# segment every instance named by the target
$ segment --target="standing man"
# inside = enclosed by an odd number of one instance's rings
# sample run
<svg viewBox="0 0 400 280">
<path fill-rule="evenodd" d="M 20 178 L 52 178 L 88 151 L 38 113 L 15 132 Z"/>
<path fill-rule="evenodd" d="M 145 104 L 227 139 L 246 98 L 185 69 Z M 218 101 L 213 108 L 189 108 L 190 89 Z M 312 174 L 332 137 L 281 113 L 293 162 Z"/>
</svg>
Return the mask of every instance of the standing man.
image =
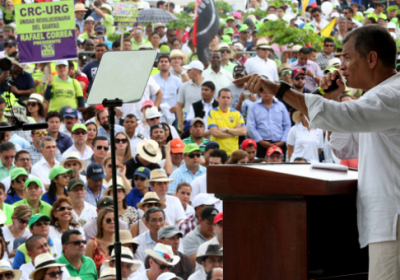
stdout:
<svg viewBox="0 0 400 280">
<path fill-rule="evenodd" d="M 72 134 L 72 138 L 74 142 L 73 146 L 72 146 L 63 153 L 63 158 L 66 158 L 69 153 L 74 152 L 78 152 L 80 156 L 81 159 L 84 160 L 88 159 L 93 155 L 93 151 L 90 147 L 86 145 L 87 135 L 87 129 L 85 125 L 83 124 L 75 124 L 72 129 L 71 132 Z"/>
<path fill-rule="evenodd" d="M 333 58 L 334 56 L 335 45 L 333 39 L 329 37 L 328 37 L 324 39 L 324 43 L 323 47 L 325 52 L 319 52 L 316 56 L 316 61 L 315 61 L 321 69 L 323 68 L 327 68 L 329 64 L 329 60 Z"/>
<path fill-rule="evenodd" d="M 232 83 L 233 79 L 232 73 L 226 70 L 222 67 L 221 66 L 222 60 L 222 56 L 220 51 L 213 51 L 210 58 L 211 65 L 210 67 L 203 71 L 202 75 L 205 81 L 209 81 L 213 82 L 216 87 L 217 91 L 228 86 Z"/>
<path fill-rule="evenodd" d="M 87 181 L 85 201 L 92 205 L 96 207 L 97 203 L 99 200 L 103 195 L 103 191 L 107 189 L 103 184 L 103 179 L 105 179 L 105 174 L 102 165 L 97 163 L 92 163 L 87 167 L 86 174 Z"/>
<path fill-rule="evenodd" d="M 144 44 L 145 44 L 143 37 L 143 26 L 139 25 L 133 29 L 133 30 L 131 34 L 132 38 L 130 39 L 132 46 L 132 50 L 139 50 L 140 47 Z M 145 2 L 143 3 L 148 3 L 146 2 Z"/>
<path fill-rule="evenodd" d="M 292 73 L 293 87 L 296 91 L 304 93 L 308 93 L 310 92 L 305 86 L 306 75 L 304 71 L 301 69 L 294 69 Z"/>
<path fill-rule="evenodd" d="M 243 101 L 241 101 L 242 97 L 245 98 L 245 94 L 250 97 L 251 101 L 257 98 L 253 97 L 249 91 L 244 89 L 244 84 L 232 84 L 227 87 L 232 93 L 232 101 L 230 105 L 230 107 L 239 111 L 241 111 Z M 245 67 L 242 65 L 236 65 L 234 69 L 233 70 L 233 75 L 234 79 L 238 79 L 248 75 L 247 74 Z M 216 107 L 218 106 L 214 106 L 214 108 Z"/>
<path fill-rule="evenodd" d="M 209 129 L 211 134 L 211 141 L 215 141 L 219 144 L 221 149 L 225 150 L 229 157 L 232 152 L 238 149 L 238 136 L 245 136 L 247 132 L 245 124 L 242 116 L 239 111 L 237 111 L 229 107 L 232 100 L 232 94 L 230 90 L 226 88 L 222 88 L 218 93 L 218 98 L 219 106 L 215 108 L 209 112 L 207 121 Z"/>
<path fill-rule="evenodd" d="M 203 119 L 198 117 L 192 119 L 190 125 L 190 136 L 182 140 L 185 144 L 185 145 L 193 143 L 198 145 L 200 149 L 201 152 L 204 153 L 205 148 L 207 144 L 209 141 L 208 139 L 203 136 L 208 134 L 204 133 L 205 129 L 205 124 Z"/>
<path fill-rule="evenodd" d="M 86 193 L 86 184 L 80 179 L 71 179 L 68 184 L 67 188 L 69 197 L 71 199 L 72 207 L 72 213 L 75 221 L 79 222 L 80 226 L 82 227 L 89 221 L 93 219 L 97 218 L 97 214 L 96 207 L 92 205 L 85 201 Z"/>
<path fill-rule="evenodd" d="M 10 176 L 10 172 L 17 167 L 13 164 L 16 152 L 14 144 L 10 142 L 4 142 L 0 144 L 0 180 L 2 180 L 5 178 Z"/>
<path fill-rule="evenodd" d="M 125 129 L 125 131 L 129 138 L 131 151 L 131 152 L 134 157 L 137 153 L 136 148 L 137 143 L 145 139 L 144 136 L 136 131 L 138 124 L 136 116 L 132 114 L 127 114 L 129 115 L 126 115 L 124 120 L 123 122 L 123 126 Z"/>
<path fill-rule="evenodd" d="M 46 190 L 50 186 L 50 182 L 49 175 L 52 168 L 59 165 L 59 161 L 56 160 L 56 156 L 57 148 L 55 140 L 49 136 L 45 136 L 40 142 L 40 151 L 43 156 L 32 168 L 31 173 L 33 175 L 40 179 L 44 183 Z"/>
<path fill-rule="evenodd" d="M 77 3 L 74 8 L 75 16 L 75 25 L 79 26 L 79 30 L 80 32 L 84 32 L 84 21 L 85 23 L 84 16 L 85 14 L 87 9 L 83 3 Z"/>
<path fill-rule="evenodd" d="M 97 113 L 97 119 L 101 126 L 98 129 L 98 131 L 97 136 L 105 136 L 110 142 L 110 134 L 109 117 L 109 113 L 107 109 L 103 109 L 103 110 Z M 121 131 L 125 131 L 123 127 L 119 125 L 115 124 L 115 134 Z"/>
<path fill-rule="evenodd" d="M 65 152 L 65 150 L 66 150 L 73 145 L 73 142 L 70 136 L 59 131 L 61 123 L 61 116 L 58 112 L 52 111 L 51 111 L 47 113 L 46 117 L 46 121 L 48 124 L 48 128 L 47 130 L 49 134 L 52 138 L 56 140 L 57 146 L 61 153 Z"/>
<path fill-rule="evenodd" d="M 323 75 L 323 73 L 319 66 L 314 62 L 308 59 L 310 54 L 310 50 L 308 48 L 304 47 L 299 50 L 298 59 L 294 62 L 290 64 L 292 70 L 297 69 L 303 69 L 304 72 L 305 70 L 306 75 L 306 79 L 305 86 L 311 91 L 318 87 L 320 80 L 320 79 Z"/>
<path fill-rule="evenodd" d="M 85 66 L 82 70 L 83 73 L 85 73 L 89 80 L 89 85 L 87 91 L 89 94 L 91 88 L 100 62 L 103 55 L 108 49 L 107 45 L 104 43 L 100 43 L 95 46 L 95 53 L 96 59 L 91 61 L 85 65 Z"/>
</svg>

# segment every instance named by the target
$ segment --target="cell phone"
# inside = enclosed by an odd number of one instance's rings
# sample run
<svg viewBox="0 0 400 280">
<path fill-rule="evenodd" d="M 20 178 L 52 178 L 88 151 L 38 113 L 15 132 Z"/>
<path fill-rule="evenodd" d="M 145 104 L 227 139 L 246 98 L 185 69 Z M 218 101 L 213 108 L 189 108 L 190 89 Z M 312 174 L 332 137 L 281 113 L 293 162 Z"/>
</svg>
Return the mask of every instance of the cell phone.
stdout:
<svg viewBox="0 0 400 280">
<path fill-rule="evenodd" d="M 18 238 L 14 240 L 13 245 L 13 250 L 16 250 L 20 245 L 25 243 L 27 239 L 23 237 L 19 238 Z"/>
<path fill-rule="evenodd" d="M 250 99 L 251 95 L 251 93 L 244 93 L 244 97 L 245 101 L 246 99 Z"/>
</svg>

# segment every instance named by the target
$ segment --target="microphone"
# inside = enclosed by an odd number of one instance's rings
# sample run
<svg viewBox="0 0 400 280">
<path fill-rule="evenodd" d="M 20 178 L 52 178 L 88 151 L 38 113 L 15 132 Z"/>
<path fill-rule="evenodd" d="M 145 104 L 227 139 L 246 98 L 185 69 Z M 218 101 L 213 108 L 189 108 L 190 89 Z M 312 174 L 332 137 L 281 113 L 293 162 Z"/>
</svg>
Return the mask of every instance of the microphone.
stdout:
<svg viewBox="0 0 400 280">
<path fill-rule="evenodd" d="M 48 128 L 48 124 L 46 123 L 22 123 L 14 119 L 15 123 L 11 126 L 8 126 L 0 127 L 0 132 L 15 131 L 21 131 L 19 130 L 28 131 L 42 129 L 46 129 Z"/>
<path fill-rule="evenodd" d="M 337 80 L 333 81 L 331 85 L 324 91 L 321 87 L 319 87 L 311 92 L 311 94 L 315 94 L 323 96 L 324 95 L 327 93 L 328 93 L 337 89 L 338 89 L 339 86 L 338 86 L 336 81 Z"/>
</svg>

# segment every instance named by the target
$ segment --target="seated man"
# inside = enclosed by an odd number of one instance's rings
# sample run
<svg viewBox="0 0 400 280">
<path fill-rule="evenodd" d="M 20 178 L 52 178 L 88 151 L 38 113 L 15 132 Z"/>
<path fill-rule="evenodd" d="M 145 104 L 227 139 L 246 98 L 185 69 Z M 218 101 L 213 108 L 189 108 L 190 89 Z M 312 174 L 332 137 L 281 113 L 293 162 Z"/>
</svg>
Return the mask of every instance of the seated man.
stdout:
<svg viewBox="0 0 400 280">
<path fill-rule="evenodd" d="M 37 130 L 32 130 L 31 133 L 32 142 L 31 146 L 27 147 L 25 150 L 30 154 L 32 162 L 32 165 L 34 165 L 39 161 L 40 161 L 43 156 L 40 152 L 40 142 L 44 137 L 48 135 L 48 132 L 44 129 L 41 129 Z M 62 160 L 61 152 L 60 152 L 58 148 L 56 154 L 56 158 L 58 161 Z"/>
<path fill-rule="evenodd" d="M 132 277 L 132 274 L 137 275 L 135 274 L 139 274 L 134 272 L 143 264 L 139 261 L 135 260 L 132 252 L 128 247 L 122 246 L 121 249 L 121 270 L 122 278 L 123 278 L 127 279 Z M 115 255 L 115 250 L 113 249 L 111 254 L 111 258 L 109 261 L 109 266 L 113 268 L 117 267 L 116 266 Z"/>
<path fill-rule="evenodd" d="M 205 134 L 206 128 L 204 118 L 202 118 L 196 117 L 191 120 L 190 125 L 190 136 L 182 140 L 185 144 L 186 145 L 192 143 L 193 143 L 197 144 L 200 148 L 201 152 L 205 151 L 206 144 L 210 142 L 207 138 L 204 138 L 209 135 L 209 132 Z"/>
<path fill-rule="evenodd" d="M 101 164 L 96 163 L 92 163 L 87 167 L 86 172 L 86 180 L 87 178 L 86 192 L 85 201 L 92 205 L 92 206 L 96 206 L 96 202 L 101 198 L 103 197 L 103 192 L 106 188 L 106 187 L 103 183 L 103 179 L 105 179 L 105 172 Z"/>
<path fill-rule="evenodd" d="M 127 205 L 133 207 L 137 208 L 136 204 L 139 203 L 146 193 L 153 190 L 150 187 L 145 185 L 145 181 L 150 179 L 150 169 L 146 168 L 148 167 L 138 167 L 133 175 L 133 179 L 132 179 L 134 186 L 131 190 L 126 196 L 126 201 Z"/>
<path fill-rule="evenodd" d="M 52 206 L 44 201 L 41 200 L 41 195 L 43 194 L 42 187 L 43 189 L 42 183 L 39 179 L 35 178 L 30 178 L 24 183 L 25 198 L 13 204 L 15 207 L 22 204 L 26 204 L 30 206 L 33 214 L 42 214 L 47 216 L 50 217 L 50 213 L 52 208 Z"/>
<path fill-rule="evenodd" d="M 250 139 L 247 139 L 243 141 L 241 145 L 241 149 L 247 152 L 248 154 L 249 163 L 253 163 L 256 158 L 257 150 L 257 144 L 254 140 Z"/>
<path fill-rule="evenodd" d="M 201 269 L 198 270 L 187 279 L 189 280 L 201 280 L 206 279 L 207 275 L 211 269 L 221 267 L 219 268 L 223 268 L 223 253 L 220 249 L 222 248 L 222 246 L 217 244 L 215 245 L 209 245 L 204 255 L 199 256 L 196 258 L 196 262 L 202 266 Z"/>
<path fill-rule="evenodd" d="M 74 218 L 82 227 L 88 222 L 93 219 L 97 219 L 97 211 L 96 207 L 95 207 L 84 200 L 86 195 L 86 190 L 84 181 L 80 179 L 75 179 L 70 180 L 67 187 L 69 197 L 71 201 L 72 205 L 72 213 Z"/>
<path fill-rule="evenodd" d="M 86 177 L 80 174 L 82 171 L 86 170 L 87 165 L 86 161 L 81 159 L 79 153 L 77 152 L 71 152 L 67 154 L 66 155 L 65 159 L 60 162 L 60 165 L 67 169 L 73 169 L 74 172 L 72 173 L 71 178 L 80 179 L 86 183 Z"/>
</svg>

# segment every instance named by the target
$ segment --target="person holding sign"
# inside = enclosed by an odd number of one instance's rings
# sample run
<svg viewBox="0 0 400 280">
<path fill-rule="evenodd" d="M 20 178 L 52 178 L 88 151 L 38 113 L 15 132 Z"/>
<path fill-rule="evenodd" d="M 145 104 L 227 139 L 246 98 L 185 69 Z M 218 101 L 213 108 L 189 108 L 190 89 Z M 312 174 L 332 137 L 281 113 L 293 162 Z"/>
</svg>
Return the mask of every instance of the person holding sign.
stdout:
<svg viewBox="0 0 400 280">
<path fill-rule="evenodd" d="M 82 87 L 76 79 L 71 79 L 68 75 L 68 60 L 61 60 L 56 62 L 56 66 L 57 76 L 53 78 L 53 76 L 49 74 L 48 81 L 48 85 L 45 94 L 46 103 L 48 103 L 49 111 L 58 111 L 64 106 L 69 106 L 74 109 L 84 107 L 84 100 L 83 96 Z"/>
<path fill-rule="evenodd" d="M 104 2 L 100 8 L 95 7 L 91 2 L 90 6 L 95 12 L 96 14 L 102 18 L 103 18 L 103 22 L 102 23 L 106 28 L 106 34 L 108 37 L 114 34 L 115 33 L 114 20 L 113 16 L 112 15 L 112 8 L 110 4 L 105 3 Z"/>
</svg>

